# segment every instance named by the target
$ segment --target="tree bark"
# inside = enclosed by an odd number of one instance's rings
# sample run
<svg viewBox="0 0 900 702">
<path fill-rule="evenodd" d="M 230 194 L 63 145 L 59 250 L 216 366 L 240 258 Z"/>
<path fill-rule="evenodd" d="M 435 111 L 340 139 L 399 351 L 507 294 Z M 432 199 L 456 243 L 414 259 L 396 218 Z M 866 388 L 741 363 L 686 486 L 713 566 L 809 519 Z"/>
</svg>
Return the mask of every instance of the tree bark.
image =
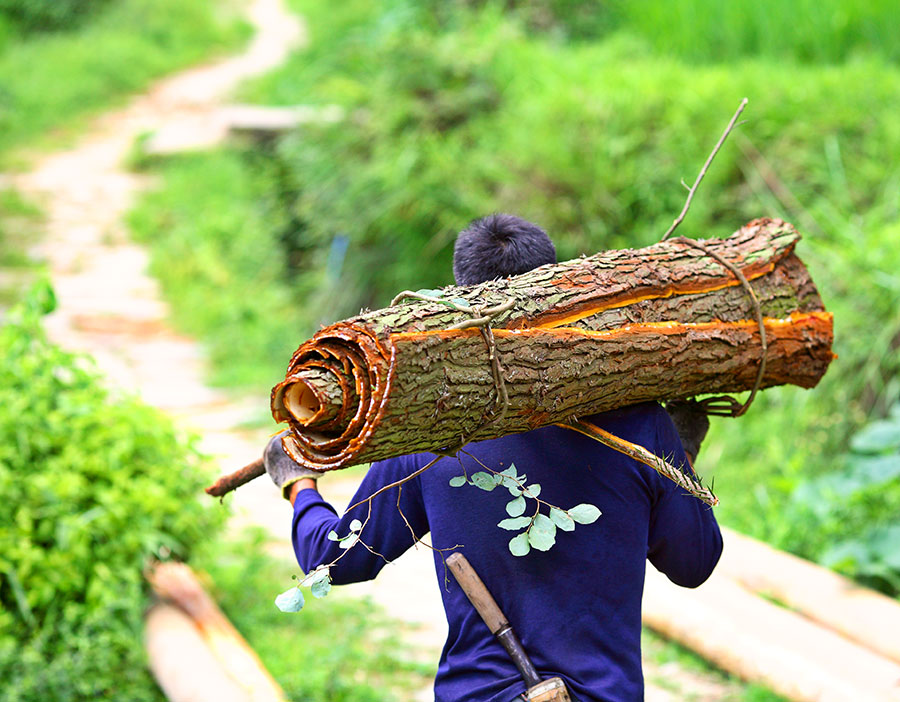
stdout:
<svg viewBox="0 0 900 702">
<path fill-rule="evenodd" d="M 443 288 L 439 300 L 413 300 L 352 318 L 323 329 L 294 353 L 284 381 L 272 390 L 273 417 L 289 423 L 293 433 L 283 441 L 286 451 L 300 464 L 316 470 L 329 470 L 414 452 L 452 449 L 464 442 L 515 433 L 638 402 L 747 390 L 753 387 L 763 351 L 753 303 L 732 272 L 701 251 L 678 239 L 638 250 L 612 251 L 536 269 L 529 273 L 476 286 Z M 792 252 L 800 234 L 781 220 L 760 219 L 752 222 L 727 239 L 704 241 L 706 247 L 740 269 L 752 286 L 761 306 L 768 341 L 767 364 L 761 387 L 785 384 L 814 387 L 832 361 L 832 323 L 804 266 Z M 510 308 L 491 318 L 489 335 L 481 328 L 452 328 L 505 303 Z M 504 389 L 495 381 L 492 353 L 498 358 Z M 498 399 L 501 389 L 508 397 L 508 404 Z"/>
</svg>

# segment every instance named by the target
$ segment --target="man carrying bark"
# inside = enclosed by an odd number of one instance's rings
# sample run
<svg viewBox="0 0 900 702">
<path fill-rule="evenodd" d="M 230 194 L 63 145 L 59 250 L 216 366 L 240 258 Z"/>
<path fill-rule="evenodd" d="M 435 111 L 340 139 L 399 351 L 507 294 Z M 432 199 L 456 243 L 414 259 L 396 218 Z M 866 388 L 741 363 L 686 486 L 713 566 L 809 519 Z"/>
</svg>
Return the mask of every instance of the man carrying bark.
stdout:
<svg viewBox="0 0 900 702">
<path fill-rule="evenodd" d="M 266 470 L 294 507 L 292 538 L 299 565 L 307 572 L 345 553 L 327 534 L 348 535 L 352 520 L 368 521 L 360 537 L 364 544 L 353 547 L 329 571 L 335 585 L 373 579 L 388 560 L 394 560 L 430 531 L 437 575 L 449 627 L 434 686 L 436 702 L 511 702 L 520 698 L 526 686 L 507 654 L 490 633 L 456 582 L 447 576 L 443 561 L 458 544 L 517 632 L 541 678 L 561 676 L 575 700 L 629 702 L 643 699 L 640 645 L 642 591 L 646 559 L 678 585 L 696 587 L 707 579 L 719 559 L 723 542 L 711 509 L 648 467 L 569 429 L 552 426 L 469 444 L 454 457 L 443 457 L 422 474 L 367 501 L 379 489 L 409 475 L 438 457 L 427 452 L 374 462 L 360 485 L 352 503 L 363 502 L 340 517 L 315 488 L 318 473 L 300 467 L 285 455 L 277 435 L 265 449 Z M 499 530 L 496 523 L 505 516 L 503 491 L 457 490 L 448 485 L 452 477 L 484 470 L 501 471 L 514 464 L 519 473 L 542 485 L 541 501 L 564 508 L 581 503 L 593 504 L 603 513 L 595 523 L 561 535 L 553 549 L 516 558 L 507 547 L 509 533 Z M 522 273 L 556 260 L 555 247 L 542 229 L 517 217 L 499 214 L 477 220 L 459 235 L 455 246 L 454 275 L 459 286 Z M 708 427 L 705 416 L 694 414 L 686 403 L 670 404 L 671 417 L 658 403 L 643 403 L 583 418 L 688 470 Z"/>
</svg>

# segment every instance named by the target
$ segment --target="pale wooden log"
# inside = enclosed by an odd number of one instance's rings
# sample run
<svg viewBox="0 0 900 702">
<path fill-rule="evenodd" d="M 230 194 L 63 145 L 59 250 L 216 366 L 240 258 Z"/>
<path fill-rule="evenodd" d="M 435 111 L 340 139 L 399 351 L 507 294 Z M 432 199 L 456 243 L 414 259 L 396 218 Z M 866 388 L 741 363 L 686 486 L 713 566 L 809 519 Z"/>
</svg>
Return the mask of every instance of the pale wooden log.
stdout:
<svg viewBox="0 0 900 702">
<path fill-rule="evenodd" d="M 179 608 L 171 604 L 159 603 L 151 608 L 146 617 L 144 638 L 151 672 L 168 700 L 175 702 L 252 702 L 252 698 L 244 688 L 229 675 L 223 664 L 212 652 L 191 618 Z"/>
<path fill-rule="evenodd" d="M 257 655 L 228 620 L 202 586 L 189 567 L 178 563 L 158 564 L 147 576 L 155 593 L 164 600 L 172 603 L 190 617 L 194 626 L 214 658 L 218 660 L 229 677 L 239 685 L 250 701 L 257 702 L 286 702 L 286 698 L 278 685 L 265 668 Z M 218 698 L 209 697 L 210 702 Z"/>
<path fill-rule="evenodd" d="M 644 623 L 656 631 L 692 649 L 718 667 L 749 681 L 761 682 L 783 696 L 799 702 L 897 702 L 900 698 L 900 665 L 883 657 L 796 613 L 778 606 L 750 592 L 726 576 L 715 574 L 700 588 L 692 590 L 677 587 L 652 567 L 648 566 L 642 613 Z"/>
<path fill-rule="evenodd" d="M 750 590 L 773 597 L 809 617 L 878 653 L 900 663 L 900 602 L 864 587 L 828 569 L 774 548 L 764 543 L 730 530 L 722 529 L 728 543 L 716 572 L 731 577 Z"/>
</svg>

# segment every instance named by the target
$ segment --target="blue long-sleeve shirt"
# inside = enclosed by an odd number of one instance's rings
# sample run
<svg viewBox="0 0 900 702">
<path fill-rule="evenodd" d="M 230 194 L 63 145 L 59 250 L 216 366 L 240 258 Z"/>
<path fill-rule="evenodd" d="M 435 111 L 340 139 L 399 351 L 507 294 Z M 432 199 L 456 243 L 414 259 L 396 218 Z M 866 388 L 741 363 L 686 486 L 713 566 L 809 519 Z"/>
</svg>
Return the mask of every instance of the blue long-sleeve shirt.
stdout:
<svg viewBox="0 0 900 702">
<path fill-rule="evenodd" d="M 471 444 L 456 458 L 446 458 L 403 485 L 398 508 L 397 487 L 375 498 L 361 539 L 389 560 L 400 556 L 418 538 L 431 531 L 432 545 L 441 550 L 458 544 L 513 626 L 541 677 L 562 676 L 578 701 L 631 702 L 644 699 L 640 649 L 641 603 L 646 558 L 677 584 L 694 588 L 707 579 L 721 555 L 722 539 L 711 509 L 648 467 L 575 432 L 556 426 Z M 436 702 L 511 702 L 526 687 L 501 645 L 496 642 L 451 575 L 446 581 L 441 557 L 435 553 L 436 573 L 449 625 L 448 638 L 442 652 L 434 687 Z M 503 487 L 486 492 L 470 485 L 450 487 L 450 478 L 483 470 L 478 461 L 499 472 L 514 463 L 519 474 L 542 486 L 540 499 L 565 510 L 583 502 L 597 506 L 603 514 L 592 525 L 577 525 L 573 532 L 556 531 L 556 545 L 545 553 L 533 549 L 526 557 L 513 557 L 506 544 L 515 533 L 498 528 L 511 494 Z M 343 552 L 326 536 L 332 529 L 345 536 L 353 519 L 366 520 L 368 506 L 357 507 L 340 518 L 314 489 L 299 492 L 294 506 L 293 541 L 299 565 L 306 571 L 335 559 Z M 618 436 L 641 445 L 676 464 L 688 466 L 678 435 L 667 413 L 657 403 L 645 403 L 585 418 Z M 373 463 L 353 500 L 365 499 L 381 487 L 406 476 L 436 457 L 430 454 L 417 454 Z M 330 571 L 336 584 L 373 579 L 386 562 L 358 544 Z M 534 501 L 529 499 L 528 515 L 533 513 Z"/>
</svg>

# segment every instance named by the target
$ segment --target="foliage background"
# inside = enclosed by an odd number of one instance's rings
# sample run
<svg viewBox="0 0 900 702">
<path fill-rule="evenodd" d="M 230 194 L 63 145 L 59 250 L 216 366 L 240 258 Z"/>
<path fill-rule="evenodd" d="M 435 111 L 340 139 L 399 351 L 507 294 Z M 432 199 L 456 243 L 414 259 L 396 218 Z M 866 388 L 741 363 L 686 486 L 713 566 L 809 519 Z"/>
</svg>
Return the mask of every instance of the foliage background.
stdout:
<svg viewBox="0 0 900 702">
<path fill-rule="evenodd" d="M 900 481 L 885 461 L 869 469 L 866 488 L 809 493 L 809 484 L 823 476 L 855 471 L 850 438 L 868 422 L 885 418 L 900 393 L 900 283 L 897 241 L 900 231 L 900 79 L 891 3 L 836 0 L 720 4 L 706 0 L 575 3 L 565 0 L 345 3 L 338 7 L 312 0 L 293 0 L 311 26 L 311 43 L 283 68 L 248 87 L 243 98 L 266 103 L 340 105 L 346 116 L 341 123 L 310 125 L 262 150 L 251 145 L 144 166 L 164 175 L 162 189 L 148 196 L 131 217 L 136 235 L 153 246 L 155 269 L 172 301 L 191 300 L 175 312 L 181 327 L 211 340 L 218 382 L 263 392 L 278 379 L 293 348 L 319 325 L 388 301 L 398 289 L 449 284 L 453 238 L 470 219 L 492 211 L 512 211 L 545 226 L 557 243 L 561 259 L 604 248 L 645 245 L 657 240 L 684 202 L 681 178 L 691 181 L 742 96 L 751 98 L 745 122 L 719 155 L 679 232 L 695 237 L 724 236 L 757 215 L 782 216 L 806 234 L 799 249 L 835 318 L 837 360 L 817 390 L 768 390 L 741 420 L 716 420 L 698 467 L 716 478 L 721 521 L 783 547 L 860 575 L 859 560 L 827 556 L 842 539 L 863 538 L 871 563 L 896 573 L 896 547 L 880 536 L 859 536 L 858 525 L 893 534 Z"/>
<path fill-rule="evenodd" d="M 24 147 L 55 141 L 77 132 L 86 116 L 146 86 L 155 77 L 237 46 L 249 35 L 249 26 L 239 18 L 232 3 L 209 0 L 0 0 L 0 163 L 5 167 L 21 164 Z"/>
<path fill-rule="evenodd" d="M 144 665 L 141 636 L 146 595 L 142 572 L 150 558 L 188 558 L 198 545 L 213 538 L 226 513 L 198 499 L 208 475 L 200 469 L 197 454 L 176 435 L 169 419 L 129 397 L 110 395 L 87 360 L 63 351 L 46 340 L 39 320 L 53 306 L 52 290 L 40 284 L 9 316 L 0 334 L 0 493 L 4 496 L 0 510 L 0 671 L 6 700 L 76 700 L 115 695 L 134 700 L 159 699 Z"/>
</svg>

